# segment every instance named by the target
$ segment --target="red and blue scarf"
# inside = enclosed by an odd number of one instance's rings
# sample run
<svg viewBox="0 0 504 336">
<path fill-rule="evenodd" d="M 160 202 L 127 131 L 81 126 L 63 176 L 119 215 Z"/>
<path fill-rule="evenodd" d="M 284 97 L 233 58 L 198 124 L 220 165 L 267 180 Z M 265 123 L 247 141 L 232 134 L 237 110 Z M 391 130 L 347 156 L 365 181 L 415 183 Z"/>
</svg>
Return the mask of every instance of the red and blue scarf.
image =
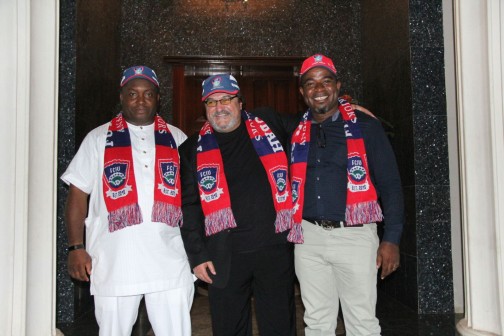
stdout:
<svg viewBox="0 0 504 336">
<path fill-rule="evenodd" d="M 343 118 L 347 147 L 347 196 L 345 216 L 345 220 L 348 226 L 375 222 L 383 220 L 382 211 L 378 203 L 376 190 L 370 178 L 365 146 L 355 112 L 351 105 L 345 99 L 339 98 L 339 110 Z M 294 209 L 294 227 L 300 228 L 304 201 L 304 188 L 306 180 L 306 171 L 310 144 L 312 111 L 308 109 L 303 116 L 300 123 L 294 133 L 291 142 L 291 163 L 290 170 L 292 181 L 292 185 Z"/>
<path fill-rule="evenodd" d="M 127 124 L 122 115 L 118 114 L 109 125 L 104 156 L 103 183 L 103 194 L 108 213 L 109 225 L 109 231 L 113 232 L 129 226 L 142 223 L 142 214 L 139 206 L 134 169 L 130 135 Z M 154 203 L 151 218 L 152 222 L 161 222 L 174 227 L 182 224 L 182 219 L 180 185 L 179 158 L 176 143 L 166 123 L 160 116 L 156 116 L 154 122 L 155 144 L 155 164 Z"/>
<path fill-rule="evenodd" d="M 231 207 L 230 197 L 224 169 L 223 159 L 212 127 L 207 120 L 200 131 L 197 146 L 197 170 L 198 186 L 201 198 L 202 209 L 205 216 L 205 234 L 209 236 L 229 228 L 233 228 L 237 226 Z M 242 109 L 242 119 L 245 123 L 248 134 L 266 172 L 271 188 L 276 213 L 275 232 L 279 233 L 292 228 L 293 221 L 292 216 L 292 201 L 288 176 L 287 158 L 281 144 L 271 130 L 264 121 L 247 112 Z"/>
</svg>

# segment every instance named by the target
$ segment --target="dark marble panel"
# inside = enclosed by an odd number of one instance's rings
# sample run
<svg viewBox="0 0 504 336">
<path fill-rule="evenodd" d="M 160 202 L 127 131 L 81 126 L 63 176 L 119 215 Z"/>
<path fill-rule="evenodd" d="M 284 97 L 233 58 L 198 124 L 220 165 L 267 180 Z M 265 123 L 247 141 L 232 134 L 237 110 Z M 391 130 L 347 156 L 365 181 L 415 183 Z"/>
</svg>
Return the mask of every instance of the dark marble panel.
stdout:
<svg viewBox="0 0 504 336">
<path fill-rule="evenodd" d="M 446 101 L 444 67 L 444 51 L 443 47 L 435 48 L 411 47 L 411 62 L 413 115 L 417 116 L 429 114 L 432 115 L 446 115 Z"/>
<path fill-rule="evenodd" d="M 446 223 L 450 221 L 450 190 L 448 185 L 417 185 L 416 190 L 416 201 L 417 227 L 418 235 L 422 235 L 419 231 L 420 226 L 423 223 Z M 425 230 L 422 234 L 426 234 Z"/>
<path fill-rule="evenodd" d="M 418 312 L 418 281 L 417 257 L 403 254 L 401 256 L 401 266 L 399 270 L 398 269 L 398 274 L 402 276 L 401 281 L 398 282 L 397 289 L 398 294 L 397 298 L 403 303 Z"/>
<path fill-rule="evenodd" d="M 415 157 L 414 144 L 415 140 L 413 136 L 413 126 L 411 114 L 411 109 L 403 108 L 405 109 L 398 109 L 399 113 L 410 113 L 409 117 L 407 118 L 400 117 L 392 119 L 391 123 L 393 127 L 389 130 L 389 138 L 395 154 L 401 178 L 401 182 L 404 187 L 409 186 L 414 186 L 416 182 L 415 173 L 415 163 L 414 159 Z"/>
<path fill-rule="evenodd" d="M 60 176 L 66 168 L 75 152 L 75 92 L 76 70 L 75 21 L 75 0 L 60 2 L 59 70 L 58 121 L 58 156 L 57 175 Z M 67 189 L 63 182 L 58 181 L 57 192 L 57 229 L 56 270 L 57 274 L 56 283 L 56 321 L 61 322 L 72 322 L 74 317 L 74 288 L 67 271 L 66 260 L 67 254 L 66 250 L 67 242 L 66 233 L 63 216 Z"/>
<path fill-rule="evenodd" d="M 405 222 L 401 242 L 401 252 L 407 254 L 411 256 L 417 256 L 417 252 L 416 215 L 416 206 L 415 187 L 404 187 L 403 191 L 405 203 Z"/>
<path fill-rule="evenodd" d="M 459 334 L 456 330 L 456 325 L 459 320 L 463 317 L 462 315 L 448 314 L 424 314 L 422 315 L 418 315 L 418 335 L 430 335 L 434 336 L 438 335 L 449 336 L 458 336 Z"/>
<path fill-rule="evenodd" d="M 427 1 L 423 0 L 409 0 L 410 12 L 410 25 L 411 45 L 415 47 L 442 47 L 443 45 L 442 0 L 431 0 Z"/>
<path fill-rule="evenodd" d="M 449 185 L 449 180 L 448 146 L 447 139 L 447 121 L 445 116 L 432 116 L 425 115 L 414 117 L 415 139 L 415 173 L 417 185 Z"/>
<path fill-rule="evenodd" d="M 400 268 L 394 273 L 384 280 L 379 280 L 378 284 L 378 288 L 386 293 L 390 296 L 402 302 L 402 304 L 406 305 L 415 311 L 417 311 L 418 305 L 418 296 L 417 289 L 418 283 L 417 262 L 417 258 L 401 252 L 401 257 Z"/>
<path fill-rule="evenodd" d="M 418 234 L 417 238 L 418 250 L 418 254 L 419 258 L 437 258 L 442 257 L 451 258 L 451 222 L 439 222 L 429 221 L 427 222 L 419 222 L 417 229 Z"/>
<path fill-rule="evenodd" d="M 421 314 L 428 314 L 453 313 L 454 309 L 453 288 L 453 277 L 451 256 L 447 257 L 431 258 L 418 258 L 418 300 L 419 304 L 418 311 Z"/>
<path fill-rule="evenodd" d="M 119 65 L 120 52 L 119 48 L 120 42 L 121 0 L 109 0 L 96 2 L 82 1 L 76 1 L 76 37 L 75 35 L 77 60 L 76 67 L 76 136 L 76 144 L 80 144 L 87 133 L 99 125 L 109 121 L 120 110 L 118 106 L 119 98 L 119 83 L 122 75 Z"/>
<path fill-rule="evenodd" d="M 411 66 L 409 42 L 409 15 L 408 0 L 398 0 L 388 1 L 386 7 L 380 2 L 369 0 L 363 0 L 361 4 L 362 12 L 362 70 L 364 95 L 362 104 L 370 109 L 380 118 L 389 137 L 397 159 L 403 185 L 408 186 L 414 185 L 415 181 L 414 170 L 414 160 L 412 110 L 412 97 Z"/>
<path fill-rule="evenodd" d="M 409 307 L 379 291 L 378 295 L 377 316 L 380 319 L 381 331 L 382 336 L 451 336 L 459 335 L 456 331 L 456 324 L 462 317 L 461 315 L 447 314 L 437 314 L 419 315 Z"/>
</svg>

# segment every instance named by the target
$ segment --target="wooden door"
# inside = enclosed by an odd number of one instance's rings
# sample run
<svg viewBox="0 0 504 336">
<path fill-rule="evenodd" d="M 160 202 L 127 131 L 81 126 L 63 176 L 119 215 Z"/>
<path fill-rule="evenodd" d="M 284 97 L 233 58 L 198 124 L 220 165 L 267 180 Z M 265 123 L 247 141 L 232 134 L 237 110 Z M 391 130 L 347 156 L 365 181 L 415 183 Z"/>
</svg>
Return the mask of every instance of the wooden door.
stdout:
<svg viewBox="0 0 504 336">
<path fill-rule="evenodd" d="M 179 58 L 165 57 L 165 61 L 172 66 L 173 76 L 173 124 L 181 129 L 189 135 L 198 132 L 205 120 L 205 110 L 201 101 L 202 81 L 209 76 L 220 73 L 231 73 L 237 80 L 244 98 L 245 109 L 250 111 L 257 107 L 270 106 L 280 113 L 287 113 L 294 114 L 305 109 L 298 88 L 298 70 L 303 58 L 297 57 L 264 58 L 260 57 L 233 58 L 229 57 L 198 57 Z"/>
</svg>

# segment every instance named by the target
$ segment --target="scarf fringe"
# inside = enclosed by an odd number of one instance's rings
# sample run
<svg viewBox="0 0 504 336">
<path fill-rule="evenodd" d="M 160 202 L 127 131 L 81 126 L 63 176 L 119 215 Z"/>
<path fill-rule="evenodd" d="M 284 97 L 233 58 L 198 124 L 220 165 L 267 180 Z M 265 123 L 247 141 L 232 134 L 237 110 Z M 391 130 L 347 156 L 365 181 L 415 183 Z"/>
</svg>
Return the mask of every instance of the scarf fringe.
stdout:
<svg viewBox="0 0 504 336">
<path fill-rule="evenodd" d="M 379 222 L 383 220 L 383 216 L 381 208 L 377 201 L 372 201 L 368 202 L 364 202 L 351 204 L 347 204 L 345 216 L 347 224 L 351 226 L 352 225 L 372 223 Z"/>
<path fill-rule="evenodd" d="M 304 239 L 302 229 L 302 227 L 300 223 L 294 223 L 288 235 L 287 240 L 290 242 L 300 244 L 304 243 Z"/>
<path fill-rule="evenodd" d="M 231 208 L 227 207 L 229 208 L 224 208 L 207 215 L 205 218 L 205 230 L 206 236 L 209 236 L 229 228 L 235 228 L 237 225 L 234 218 Z"/>
<path fill-rule="evenodd" d="M 276 215 L 275 226 L 275 231 L 276 233 L 283 232 L 287 230 L 292 228 L 293 222 L 293 213 L 292 209 L 282 209 L 284 210 L 279 210 Z"/>
<path fill-rule="evenodd" d="M 134 203 L 110 212 L 108 217 L 109 221 L 109 232 L 113 232 L 124 228 L 130 226 L 139 224 L 143 222 L 140 208 L 137 203 Z"/>
<path fill-rule="evenodd" d="M 155 201 L 153 206 L 152 213 L 152 222 L 161 222 L 166 224 L 171 227 L 178 227 L 183 225 L 182 220 L 182 212 L 180 207 L 164 202 L 159 201 Z"/>
</svg>

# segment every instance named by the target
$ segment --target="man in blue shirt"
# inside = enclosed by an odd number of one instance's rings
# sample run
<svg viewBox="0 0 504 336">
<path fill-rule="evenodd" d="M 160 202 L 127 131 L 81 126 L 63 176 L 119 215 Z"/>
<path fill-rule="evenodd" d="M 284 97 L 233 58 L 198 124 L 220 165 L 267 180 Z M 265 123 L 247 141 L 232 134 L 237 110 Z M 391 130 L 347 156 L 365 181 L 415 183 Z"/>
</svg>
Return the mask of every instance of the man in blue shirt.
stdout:
<svg viewBox="0 0 504 336">
<path fill-rule="evenodd" d="M 294 195 L 299 195 L 295 200 L 295 221 L 303 226 L 304 243 L 295 246 L 295 266 L 305 310 L 306 335 L 334 335 L 340 301 L 344 317 L 347 335 L 380 335 L 380 325 L 375 315 L 376 297 L 376 274 L 380 267 L 382 280 L 399 267 L 399 245 L 404 219 L 404 209 L 401 183 L 394 155 L 389 142 L 378 120 L 352 108 L 350 104 L 339 97 L 341 85 L 332 60 L 322 55 L 315 55 L 305 59 L 300 72 L 300 91 L 308 108 L 292 138 L 291 167 Z M 383 240 L 379 243 L 376 222 L 385 221 Z"/>
</svg>

